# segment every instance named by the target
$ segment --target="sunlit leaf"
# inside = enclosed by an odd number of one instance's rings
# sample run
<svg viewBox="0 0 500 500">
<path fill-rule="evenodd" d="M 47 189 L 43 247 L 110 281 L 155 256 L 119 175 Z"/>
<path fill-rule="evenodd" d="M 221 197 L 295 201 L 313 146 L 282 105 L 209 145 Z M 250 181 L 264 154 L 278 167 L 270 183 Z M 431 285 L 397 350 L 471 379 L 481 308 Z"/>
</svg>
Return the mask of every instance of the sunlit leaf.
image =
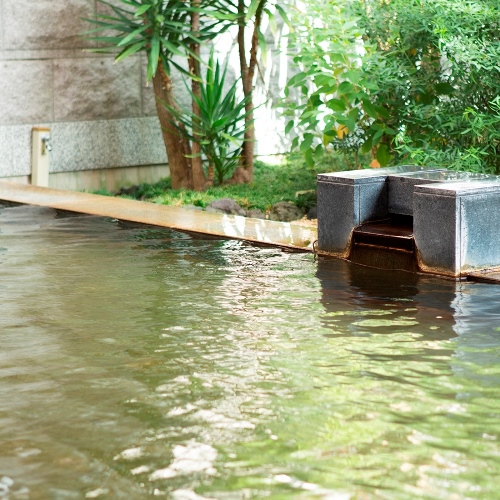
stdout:
<svg viewBox="0 0 500 500">
<path fill-rule="evenodd" d="M 247 12 L 245 16 L 245 21 L 247 22 L 251 20 L 255 14 L 262 0 L 251 0 L 251 2 L 247 10 Z"/>
<path fill-rule="evenodd" d="M 382 144 L 378 147 L 377 151 L 376 158 L 382 167 L 385 167 L 391 161 L 392 157 L 392 155 L 390 154 L 388 146 L 384 144 Z"/>
<path fill-rule="evenodd" d="M 305 133 L 307 134 L 304 134 L 304 138 L 301 144 L 300 145 L 300 151 L 303 152 L 310 148 L 314 139 L 314 135 L 309 133 Z"/>
<path fill-rule="evenodd" d="M 134 15 L 135 17 L 139 17 L 149 10 L 152 6 L 152 4 L 144 4 L 137 8 L 137 10 Z"/>
</svg>

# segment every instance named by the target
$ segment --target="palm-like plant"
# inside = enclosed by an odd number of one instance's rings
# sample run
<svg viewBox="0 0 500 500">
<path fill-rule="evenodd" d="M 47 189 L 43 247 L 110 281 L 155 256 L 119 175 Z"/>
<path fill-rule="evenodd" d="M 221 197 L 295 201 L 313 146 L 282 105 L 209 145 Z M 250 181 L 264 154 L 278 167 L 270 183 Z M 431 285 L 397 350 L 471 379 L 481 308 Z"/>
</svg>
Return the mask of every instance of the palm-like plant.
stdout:
<svg viewBox="0 0 500 500">
<path fill-rule="evenodd" d="M 191 94 L 201 100 L 199 85 L 201 71 L 200 46 L 232 26 L 239 28 L 237 36 L 243 92 L 246 97 L 244 119 L 246 123 L 240 164 L 233 176 L 234 182 L 248 182 L 252 179 L 254 138 L 253 119 L 253 89 L 258 47 L 265 48 L 265 39 L 260 30 L 262 18 L 265 14 L 274 22 L 274 16 L 267 6 L 272 3 L 283 19 L 288 20 L 284 10 L 285 0 L 119 0 L 120 4 L 116 5 L 116 0 L 96 0 L 101 4 L 106 5 L 109 13 L 101 13 L 89 21 L 97 25 L 97 29 L 86 33 L 87 37 L 105 46 L 91 50 L 99 52 L 115 52 L 117 61 L 140 51 L 147 53 L 148 64 L 147 75 L 152 82 L 157 100 L 157 109 L 167 153 L 173 187 L 202 189 L 205 183 L 201 164 L 200 143 L 195 140 L 190 145 L 187 133 L 179 137 L 177 129 L 186 125 L 182 122 L 175 123 L 177 119 L 170 110 L 176 109 L 176 102 L 173 95 L 170 74 L 171 68 L 175 67 L 191 79 Z M 188 68 L 176 62 L 174 55 L 188 60 Z M 193 99 L 192 113 L 200 117 L 200 112 L 197 108 L 197 100 Z M 249 48 L 246 33 L 247 26 L 251 26 L 251 40 Z M 200 135 L 196 129 L 199 120 L 191 128 L 194 136 Z"/>
<path fill-rule="evenodd" d="M 180 139 L 176 129 L 175 118 L 168 110 L 176 107 L 170 72 L 173 67 L 188 75 L 195 87 L 200 78 L 199 73 L 199 45 L 212 39 L 230 25 L 228 16 L 216 11 L 213 4 L 219 0 L 120 0 L 122 6 L 112 4 L 105 0 L 97 0 L 106 6 L 109 13 L 99 13 L 96 20 L 89 20 L 98 27 L 86 33 L 87 37 L 104 45 L 92 50 L 98 52 L 113 52 L 117 61 L 141 51 L 146 53 L 148 58 L 147 79 L 152 80 L 157 102 L 157 109 L 167 153 L 173 187 L 202 189 L 205 183 L 201 163 L 191 158 L 191 146 L 185 137 Z M 181 56 L 183 60 L 189 59 L 189 68 L 177 63 L 173 56 Z"/>
<path fill-rule="evenodd" d="M 190 111 L 172 108 L 168 109 L 182 126 L 177 127 L 180 133 L 185 135 L 192 141 L 200 144 L 201 154 L 206 157 L 208 164 L 207 172 L 209 182 L 213 182 L 214 176 L 220 185 L 234 171 L 240 159 L 246 128 L 252 124 L 245 123 L 247 97 L 238 100 L 237 93 L 238 80 L 226 91 L 224 91 L 227 71 L 227 63 L 222 70 L 219 60 L 215 61 L 213 51 L 210 56 L 205 78 L 200 84 L 200 95 L 195 95 L 188 86 L 191 97 L 198 105 L 199 114 L 195 114 Z"/>
<path fill-rule="evenodd" d="M 95 52 L 109 52 L 119 50 L 114 60 L 119 61 L 142 50 L 147 53 L 148 60 L 147 79 L 152 80 L 160 64 L 168 75 L 174 66 L 182 73 L 187 73 L 186 67 L 176 63 L 172 57 L 179 56 L 183 58 L 187 56 L 198 57 L 190 47 L 194 44 L 201 44 L 212 39 L 229 25 L 221 22 L 224 16 L 217 15 L 212 7 L 213 0 L 196 1 L 166 0 L 120 0 L 124 7 L 117 6 L 105 0 L 98 0 L 101 4 L 106 5 L 110 13 L 98 13 L 96 20 L 88 19 L 98 27 L 85 33 L 89 38 L 105 45 L 91 50 Z M 195 34 L 191 29 L 190 18 L 193 12 L 202 13 L 206 16 L 210 15 L 210 20 L 199 27 Z M 105 33 L 100 37 L 98 33 Z"/>
</svg>

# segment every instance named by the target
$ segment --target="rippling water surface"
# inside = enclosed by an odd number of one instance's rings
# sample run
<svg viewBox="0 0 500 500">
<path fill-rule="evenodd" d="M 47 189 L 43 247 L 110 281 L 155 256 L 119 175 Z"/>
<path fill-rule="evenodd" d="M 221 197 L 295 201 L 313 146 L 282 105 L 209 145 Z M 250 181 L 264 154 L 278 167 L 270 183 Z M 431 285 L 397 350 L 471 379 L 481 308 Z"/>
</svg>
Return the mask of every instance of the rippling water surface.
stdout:
<svg viewBox="0 0 500 500">
<path fill-rule="evenodd" d="M 327 499 L 499 498 L 500 485 L 500 363 L 500 288 L 490 285 L 461 283 L 403 273 L 381 272 L 335 260 L 314 261 L 311 255 L 250 246 L 238 241 L 202 239 L 169 230 L 132 225 L 93 216 L 69 217 L 46 208 L 20 206 L 0 209 L 0 497 L 16 499 L 141 498 L 161 496 L 178 500 L 270 498 Z"/>
</svg>

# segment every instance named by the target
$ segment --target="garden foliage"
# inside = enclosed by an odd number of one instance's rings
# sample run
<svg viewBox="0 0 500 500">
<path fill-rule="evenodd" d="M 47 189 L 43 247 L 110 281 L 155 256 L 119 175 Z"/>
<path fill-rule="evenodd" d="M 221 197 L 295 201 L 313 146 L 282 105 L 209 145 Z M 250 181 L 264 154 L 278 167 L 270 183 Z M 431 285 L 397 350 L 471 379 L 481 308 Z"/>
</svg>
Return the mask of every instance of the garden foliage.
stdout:
<svg viewBox="0 0 500 500">
<path fill-rule="evenodd" d="M 217 155 L 223 154 L 221 146 L 230 136 L 232 141 L 237 137 L 240 143 L 239 167 L 219 164 L 219 172 L 234 170 L 233 182 L 250 182 L 252 178 L 254 144 L 253 113 L 253 91 L 259 50 L 265 49 L 265 38 L 261 32 L 261 21 L 265 15 L 273 26 L 276 12 L 286 19 L 286 15 L 277 1 L 260 0 L 97 0 L 101 6 L 96 18 L 88 20 L 98 27 L 88 32 L 85 36 L 100 44 L 93 51 L 115 53 L 117 62 L 140 51 L 147 55 L 147 80 L 152 81 L 157 103 L 157 108 L 168 158 L 172 183 L 175 188 L 205 189 L 208 185 L 202 166 L 202 153 L 207 154 L 207 143 L 211 143 Z M 234 31 L 239 54 L 241 75 L 240 82 L 244 98 L 240 116 L 246 122 L 241 137 L 234 134 L 219 135 L 214 143 L 212 122 L 209 129 L 202 128 L 208 123 L 198 107 L 202 102 L 202 69 L 206 64 L 201 56 L 201 46 L 210 46 L 219 35 L 228 30 Z M 171 75 L 173 69 L 180 71 L 191 83 L 192 108 L 187 114 L 178 112 L 178 104 Z M 223 80 L 226 72 L 218 74 Z M 192 118 L 188 124 L 184 119 L 188 117 Z M 210 68 L 208 74 L 214 74 Z M 228 96 L 226 103 L 232 99 Z"/>
<path fill-rule="evenodd" d="M 170 111 L 183 126 L 178 128 L 180 133 L 186 135 L 193 142 L 199 142 L 201 152 L 208 161 L 208 177 L 212 185 L 215 176 L 218 184 L 222 184 L 234 171 L 241 157 L 243 140 L 247 124 L 245 124 L 245 106 L 247 98 L 237 99 L 237 80 L 228 90 L 224 89 L 226 78 L 227 66 L 222 70 L 220 64 L 211 52 L 205 76 L 200 84 L 200 96 L 195 95 L 189 87 L 186 88 L 197 105 L 198 113 L 194 113 L 189 110 L 178 108 L 171 108 Z"/>
<path fill-rule="evenodd" d="M 295 11 L 296 30 L 291 37 L 292 49 L 298 70 L 288 83 L 286 113 L 292 116 L 286 130 L 300 130 L 295 141 L 310 165 L 332 150 L 344 150 L 353 160 L 352 168 L 364 166 L 360 154 L 372 153 L 372 166 L 406 162 L 500 174 L 500 7 L 497 0 L 335 0 L 306 0 Z"/>
</svg>

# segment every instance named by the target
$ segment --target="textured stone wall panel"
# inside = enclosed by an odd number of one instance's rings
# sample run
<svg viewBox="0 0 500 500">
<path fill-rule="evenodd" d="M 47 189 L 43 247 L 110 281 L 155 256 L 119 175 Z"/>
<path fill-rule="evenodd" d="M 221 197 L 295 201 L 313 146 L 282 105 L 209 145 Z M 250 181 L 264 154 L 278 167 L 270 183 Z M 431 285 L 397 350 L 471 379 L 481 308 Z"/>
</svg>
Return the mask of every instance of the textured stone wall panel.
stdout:
<svg viewBox="0 0 500 500">
<path fill-rule="evenodd" d="M 92 25 L 84 19 L 94 18 L 95 0 L 85 0 L 2 0 L 4 23 L 4 49 L 12 50 L 17 49 L 55 49 L 89 47 L 90 43 L 82 38 L 81 33 L 92 28 Z"/>
<path fill-rule="evenodd" d="M 51 132 L 53 149 L 51 153 L 50 164 L 50 172 L 62 172 L 139 165 L 149 165 L 166 163 L 167 159 L 159 123 L 156 117 L 149 118 L 136 118 L 116 120 L 87 121 L 67 123 L 51 123 Z"/>
<path fill-rule="evenodd" d="M 112 57 L 59 60 L 54 62 L 54 117 L 56 121 L 67 121 L 101 119 L 113 119 L 129 117 L 137 117 L 141 115 L 142 105 L 140 63 L 140 57 L 132 57 L 115 64 Z"/>
<path fill-rule="evenodd" d="M 3 5 L 2 0 L 0 0 L 0 51 L 2 51 L 3 47 Z"/>
<path fill-rule="evenodd" d="M 4 177 L 30 175 L 31 171 L 31 137 L 32 125 L 17 126 L 0 126 L 0 177 Z"/>
<path fill-rule="evenodd" d="M 51 61 L 0 61 L 0 125 L 34 123 L 51 121 L 53 117 L 53 102 L 52 97 L 53 77 Z"/>
<path fill-rule="evenodd" d="M 145 85 L 143 87 L 142 94 L 143 98 L 142 103 L 143 108 L 142 108 L 144 116 L 156 116 L 157 114 L 156 100 L 155 97 L 152 83 L 150 83 L 149 86 Z"/>
<path fill-rule="evenodd" d="M 147 81 L 147 59 L 146 54 L 141 54 L 141 72 L 142 94 L 142 112 L 144 116 L 157 116 L 156 100 L 154 94 L 153 83 Z"/>
</svg>

